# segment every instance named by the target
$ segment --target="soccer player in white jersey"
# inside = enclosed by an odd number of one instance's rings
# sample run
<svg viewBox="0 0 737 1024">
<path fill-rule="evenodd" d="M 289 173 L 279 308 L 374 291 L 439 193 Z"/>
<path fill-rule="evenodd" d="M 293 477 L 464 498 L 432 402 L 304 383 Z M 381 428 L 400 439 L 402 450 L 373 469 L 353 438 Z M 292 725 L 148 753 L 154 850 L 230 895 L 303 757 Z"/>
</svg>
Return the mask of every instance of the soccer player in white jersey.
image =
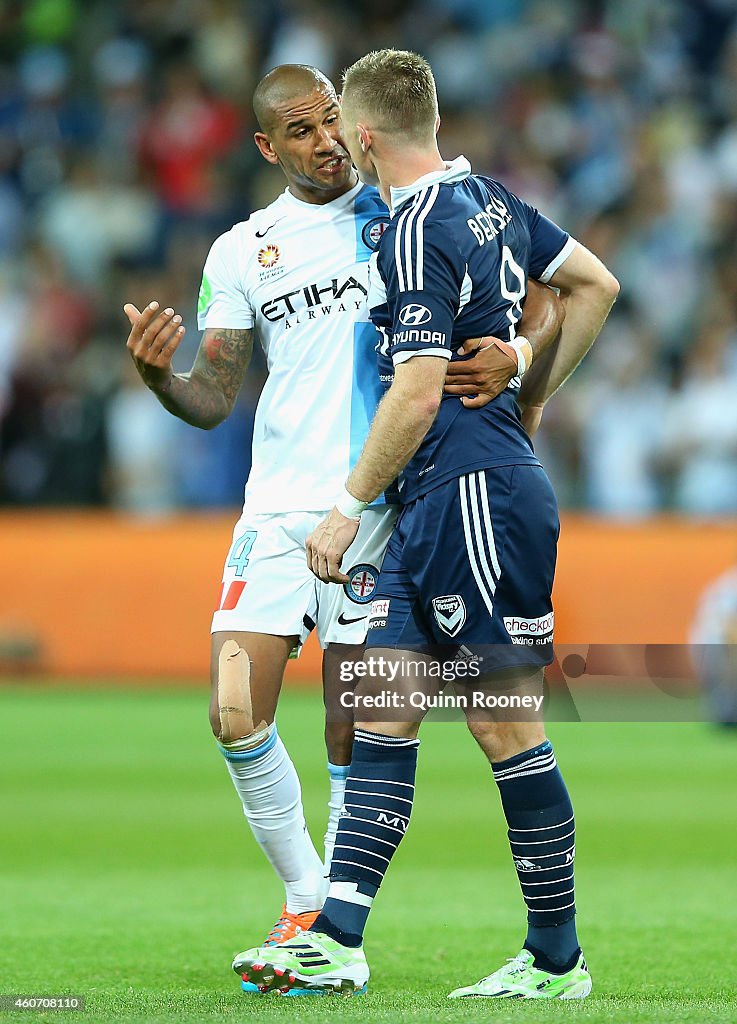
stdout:
<svg viewBox="0 0 737 1024">
<path fill-rule="evenodd" d="M 285 908 L 266 942 L 281 942 L 312 923 L 322 905 L 327 886 L 324 867 L 306 830 L 298 778 L 274 722 L 285 663 L 315 625 L 324 650 L 323 673 L 327 703 L 338 704 L 329 691 L 339 685 L 339 664 L 360 654 L 372 595 L 396 512 L 382 494 L 364 514 L 359 532 L 344 561 L 349 581 L 342 587 L 317 583 L 306 565 L 305 540 L 332 505 L 334 494 L 359 456 L 381 392 L 374 368 L 376 336 L 366 308 L 368 262 L 388 221 L 388 212 L 376 189 L 361 184 L 339 139 L 339 109 L 333 85 L 315 68 L 287 64 L 269 73 L 256 88 L 254 107 L 260 127 L 254 138 L 263 158 L 283 169 L 289 186 L 273 203 L 215 240 L 205 265 L 197 313 L 204 336 L 190 373 L 174 374 L 171 359 L 184 333 L 179 314 L 152 301 L 142 313 L 130 303 L 124 307 L 132 327 L 127 344 L 142 379 L 166 409 L 191 424 L 209 430 L 231 412 L 249 363 L 255 329 L 266 356 L 269 374 L 258 405 L 254 430 L 252 471 L 246 486 L 244 507 L 226 560 L 219 604 L 212 621 L 212 693 L 209 718 L 253 834 L 285 886 Z M 352 746 L 352 721 L 325 723 L 331 790 L 324 862 L 330 863 Z M 459 376 L 453 394 L 495 393 L 509 377 L 498 374 L 505 357 L 492 346 Z M 528 315 L 530 332 L 552 337 L 559 325 L 558 310 L 545 298 Z"/>
</svg>

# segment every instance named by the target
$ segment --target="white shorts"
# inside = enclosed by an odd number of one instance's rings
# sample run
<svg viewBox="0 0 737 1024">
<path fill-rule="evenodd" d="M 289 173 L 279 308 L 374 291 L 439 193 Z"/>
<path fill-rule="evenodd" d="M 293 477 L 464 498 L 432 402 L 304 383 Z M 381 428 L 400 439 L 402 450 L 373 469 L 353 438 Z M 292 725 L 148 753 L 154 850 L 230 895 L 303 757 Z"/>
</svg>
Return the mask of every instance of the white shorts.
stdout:
<svg viewBox="0 0 737 1024">
<path fill-rule="evenodd" d="M 345 585 L 321 583 L 311 572 L 306 561 L 306 538 L 325 517 L 327 512 L 291 512 L 271 514 L 250 514 L 246 506 L 234 530 L 233 542 L 226 558 L 218 607 L 213 616 L 211 632 L 244 631 L 284 636 L 297 635 L 299 647 L 316 626 L 321 647 L 331 643 L 360 644 L 365 641 L 368 616 L 385 550 L 398 513 L 398 506 L 381 506 L 364 510 L 356 538 L 344 557 L 342 567 L 351 582 Z"/>
</svg>

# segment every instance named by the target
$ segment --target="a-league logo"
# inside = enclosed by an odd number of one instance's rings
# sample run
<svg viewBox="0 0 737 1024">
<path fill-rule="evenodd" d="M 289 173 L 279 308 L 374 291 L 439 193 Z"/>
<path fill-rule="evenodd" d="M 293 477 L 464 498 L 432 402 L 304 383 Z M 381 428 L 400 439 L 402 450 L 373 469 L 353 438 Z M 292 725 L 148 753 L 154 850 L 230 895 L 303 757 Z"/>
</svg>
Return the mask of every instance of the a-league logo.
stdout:
<svg viewBox="0 0 737 1024">
<path fill-rule="evenodd" d="M 452 637 L 456 636 L 466 621 L 466 609 L 462 597 L 457 595 L 446 595 L 433 598 L 432 605 L 436 620 L 441 630 Z"/>
<path fill-rule="evenodd" d="M 260 265 L 265 268 L 271 268 L 279 261 L 280 255 L 280 251 L 278 245 L 274 244 L 269 244 L 258 251 L 257 258 Z"/>
</svg>

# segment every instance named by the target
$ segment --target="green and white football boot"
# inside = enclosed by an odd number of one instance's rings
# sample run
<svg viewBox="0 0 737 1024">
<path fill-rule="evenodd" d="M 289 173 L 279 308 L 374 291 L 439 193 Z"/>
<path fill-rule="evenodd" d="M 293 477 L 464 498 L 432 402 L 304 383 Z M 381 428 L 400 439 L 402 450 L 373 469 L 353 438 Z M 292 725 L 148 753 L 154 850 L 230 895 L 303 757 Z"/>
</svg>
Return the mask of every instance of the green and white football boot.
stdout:
<svg viewBox="0 0 737 1024">
<path fill-rule="evenodd" d="M 325 993 L 350 996 L 366 993 L 370 973 L 362 947 L 355 948 L 343 946 L 325 933 L 305 931 L 278 945 L 258 947 L 239 953 L 233 962 L 233 970 L 246 981 L 255 985 L 262 992 L 320 989 Z"/>
<path fill-rule="evenodd" d="M 582 952 L 574 968 L 563 974 L 556 974 L 534 967 L 534 955 L 524 947 L 517 956 L 510 958 L 500 969 L 471 986 L 459 988 L 449 994 L 449 998 L 498 998 L 521 999 L 583 999 L 591 993 L 592 981 Z"/>
</svg>

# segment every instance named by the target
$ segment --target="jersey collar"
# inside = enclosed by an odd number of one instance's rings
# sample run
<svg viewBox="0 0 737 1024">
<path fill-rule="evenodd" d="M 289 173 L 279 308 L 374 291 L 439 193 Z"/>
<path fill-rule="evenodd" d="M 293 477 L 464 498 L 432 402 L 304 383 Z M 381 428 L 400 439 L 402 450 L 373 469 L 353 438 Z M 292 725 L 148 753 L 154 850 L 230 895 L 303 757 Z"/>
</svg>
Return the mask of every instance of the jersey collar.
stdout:
<svg viewBox="0 0 737 1024">
<path fill-rule="evenodd" d="M 444 170 L 430 172 L 409 185 L 397 187 L 390 187 L 390 204 L 392 216 L 411 198 L 427 187 L 438 183 L 455 183 L 461 181 L 471 173 L 471 167 L 469 162 L 464 156 L 460 156 L 454 160 L 447 163 Z"/>
</svg>

